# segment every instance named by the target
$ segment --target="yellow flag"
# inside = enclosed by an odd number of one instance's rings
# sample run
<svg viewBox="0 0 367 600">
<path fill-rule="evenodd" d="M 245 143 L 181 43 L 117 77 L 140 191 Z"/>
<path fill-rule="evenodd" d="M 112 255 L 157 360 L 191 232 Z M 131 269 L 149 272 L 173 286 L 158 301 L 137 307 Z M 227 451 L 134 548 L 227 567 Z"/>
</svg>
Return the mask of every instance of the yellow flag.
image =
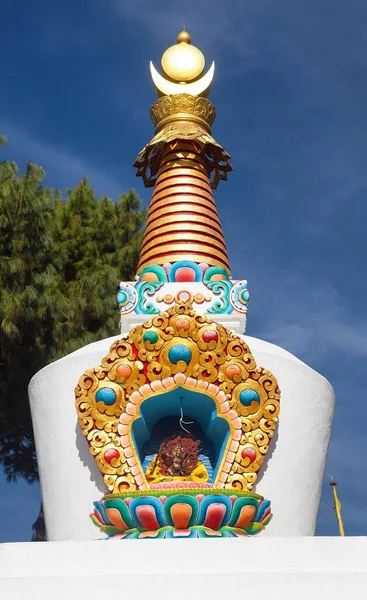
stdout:
<svg viewBox="0 0 367 600">
<path fill-rule="evenodd" d="M 332 486 L 333 490 L 334 502 L 334 506 L 336 513 L 337 518 L 339 527 L 339 532 L 340 536 L 345 536 L 344 526 L 341 513 L 341 504 L 338 497 L 337 492 L 337 485 L 335 481 L 331 481 L 330 484 Z"/>
</svg>

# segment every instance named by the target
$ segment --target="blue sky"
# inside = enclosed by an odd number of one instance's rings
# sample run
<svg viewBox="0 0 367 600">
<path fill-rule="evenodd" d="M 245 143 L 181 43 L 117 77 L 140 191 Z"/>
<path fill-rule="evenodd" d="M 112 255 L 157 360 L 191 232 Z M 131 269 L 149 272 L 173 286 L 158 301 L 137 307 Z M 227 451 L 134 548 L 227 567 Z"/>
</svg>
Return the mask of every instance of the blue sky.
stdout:
<svg viewBox="0 0 367 600">
<path fill-rule="evenodd" d="M 280 344 L 330 379 L 337 393 L 337 405 L 317 531 L 321 535 L 335 535 L 337 531 L 328 481 L 331 474 L 338 480 L 346 531 L 350 535 L 367 535 L 367 487 L 365 425 L 367 418 L 365 379 L 367 356 L 366 284 L 367 182 L 367 3 L 363 0 L 195 0 L 155 0 L 65 0 L 61 2 L 15 0 L 1 6 L 2 48 L 0 63 L 0 128 L 10 139 L 4 155 L 21 165 L 30 160 L 45 167 L 50 185 L 66 189 L 88 175 L 97 191 L 114 197 L 134 186 L 146 204 L 150 197 L 130 164 L 153 133 L 148 111 L 155 98 L 147 69 L 151 58 L 158 67 L 161 55 L 184 24 L 209 62 L 216 59 L 217 73 L 211 97 L 217 108 L 218 117 L 212 133 L 232 156 L 234 171 L 218 189 L 216 198 L 228 247 L 234 278 L 248 278 L 251 296 L 247 334 Z M 21 483 L 8 485 L 0 478 L 0 540 L 29 540 L 31 524 L 37 515 L 39 488 Z"/>
</svg>

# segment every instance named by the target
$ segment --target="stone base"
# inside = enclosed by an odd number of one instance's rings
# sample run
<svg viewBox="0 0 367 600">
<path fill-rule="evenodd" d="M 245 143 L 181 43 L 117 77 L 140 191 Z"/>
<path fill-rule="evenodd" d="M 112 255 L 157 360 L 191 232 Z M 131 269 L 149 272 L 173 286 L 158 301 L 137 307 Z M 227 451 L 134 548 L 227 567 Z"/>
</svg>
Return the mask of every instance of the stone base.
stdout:
<svg viewBox="0 0 367 600">
<path fill-rule="evenodd" d="M 7 544 L 0 545 L 0 597 L 6 600 L 64 600 L 97 599 L 107 597 L 158 598 L 162 600 L 201 599 L 221 600 L 229 596 L 288 600 L 325 599 L 365 598 L 367 586 L 367 537 L 345 538 L 246 538 L 211 540 L 202 539 L 184 540 L 153 540 L 144 544 L 137 540 L 100 542 L 70 542 Z"/>
</svg>

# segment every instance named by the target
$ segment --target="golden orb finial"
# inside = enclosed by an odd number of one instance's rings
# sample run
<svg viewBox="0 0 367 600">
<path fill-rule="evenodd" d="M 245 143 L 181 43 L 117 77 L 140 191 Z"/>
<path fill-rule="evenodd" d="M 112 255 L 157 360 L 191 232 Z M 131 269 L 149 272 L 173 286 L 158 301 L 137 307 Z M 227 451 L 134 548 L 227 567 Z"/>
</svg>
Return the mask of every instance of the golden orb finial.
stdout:
<svg viewBox="0 0 367 600">
<path fill-rule="evenodd" d="M 183 30 L 177 36 L 177 43 L 181 43 L 183 42 L 189 44 L 191 43 L 191 37 L 189 33 L 187 31 Z"/>
<path fill-rule="evenodd" d="M 203 72 L 205 65 L 205 59 L 203 53 L 196 47 L 191 44 L 191 37 L 189 33 L 185 31 L 181 31 L 176 38 L 178 43 L 168 48 L 163 55 L 161 62 L 164 73 L 169 76 L 172 80 L 182 83 L 190 82 L 197 78 Z"/>
</svg>

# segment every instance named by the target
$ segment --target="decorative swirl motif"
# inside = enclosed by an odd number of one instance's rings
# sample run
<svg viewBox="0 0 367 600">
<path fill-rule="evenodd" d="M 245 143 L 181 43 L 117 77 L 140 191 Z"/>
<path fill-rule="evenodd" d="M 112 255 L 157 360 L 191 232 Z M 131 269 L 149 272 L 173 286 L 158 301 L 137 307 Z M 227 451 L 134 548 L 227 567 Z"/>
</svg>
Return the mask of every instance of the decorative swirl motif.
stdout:
<svg viewBox="0 0 367 600">
<path fill-rule="evenodd" d="M 213 291 L 213 293 L 221 296 L 208 309 L 208 313 L 212 314 L 231 313 L 233 310 L 233 306 L 230 305 L 229 295 L 233 284 L 229 281 L 223 280 L 221 281 L 210 281 L 206 284 L 209 289 Z"/>
<path fill-rule="evenodd" d="M 148 321 L 132 330 L 123 338 L 113 343 L 109 353 L 96 368 L 87 370 L 82 376 L 76 389 L 76 407 L 81 428 L 108 488 L 115 493 L 125 490 L 147 489 L 148 485 L 130 432 L 132 422 L 139 413 L 141 404 L 150 397 L 181 386 L 211 395 L 215 400 L 221 415 L 230 424 L 230 435 L 227 446 L 223 451 L 216 486 L 220 489 L 251 490 L 263 461 L 278 420 L 280 391 L 275 377 L 268 371 L 257 365 L 245 341 L 208 317 L 194 313 L 191 303 L 180 301 L 166 312 L 155 315 Z M 215 287 L 230 283 L 224 280 L 209 283 Z M 147 290 L 154 291 L 154 283 L 143 282 Z"/>
<path fill-rule="evenodd" d="M 247 313 L 247 306 L 249 299 L 249 294 L 247 285 L 247 280 L 243 280 L 236 283 L 233 287 L 231 291 L 230 297 L 230 301 L 233 307 L 238 311 L 243 313 Z"/>
<path fill-rule="evenodd" d="M 160 312 L 160 309 L 155 306 L 155 305 L 149 297 L 154 295 L 158 291 L 163 284 L 160 282 L 143 282 L 136 282 L 136 290 L 138 294 L 138 302 L 136 307 L 135 312 L 139 314 L 156 314 Z"/>
<path fill-rule="evenodd" d="M 119 286 L 119 290 L 117 296 L 117 300 L 121 314 L 126 314 L 132 312 L 137 304 L 138 298 L 135 288 L 129 284 L 122 282 L 120 282 Z"/>
</svg>

